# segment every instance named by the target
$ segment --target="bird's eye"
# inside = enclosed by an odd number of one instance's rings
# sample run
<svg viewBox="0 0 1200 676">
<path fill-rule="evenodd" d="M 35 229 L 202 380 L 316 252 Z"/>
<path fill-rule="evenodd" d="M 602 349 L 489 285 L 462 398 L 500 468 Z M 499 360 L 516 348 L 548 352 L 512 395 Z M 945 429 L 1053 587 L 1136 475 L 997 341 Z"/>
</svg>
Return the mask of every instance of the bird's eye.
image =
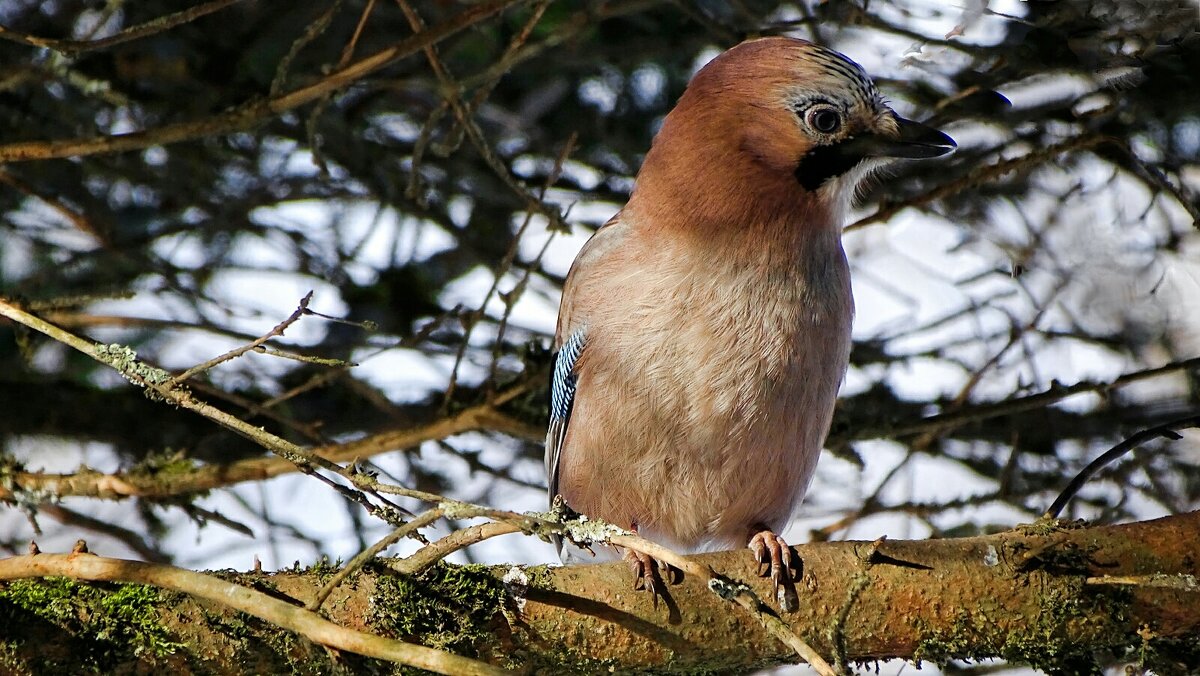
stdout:
<svg viewBox="0 0 1200 676">
<path fill-rule="evenodd" d="M 826 134 L 830 134 L 836 131 L 841 125 L 841 117 L 838 112 L 832 109 L 824 107 L 820 107 L 809 111 L 806 117 L 808 123 L 811 127 L 819 132 Z"/>
</svg>

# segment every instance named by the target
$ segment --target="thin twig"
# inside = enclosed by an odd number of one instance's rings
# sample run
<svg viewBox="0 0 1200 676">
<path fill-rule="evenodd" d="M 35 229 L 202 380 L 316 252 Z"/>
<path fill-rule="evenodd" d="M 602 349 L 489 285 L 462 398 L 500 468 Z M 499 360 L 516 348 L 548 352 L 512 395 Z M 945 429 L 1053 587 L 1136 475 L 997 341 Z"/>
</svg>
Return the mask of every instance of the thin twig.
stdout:
<svg viewBox="0 0 1200 676">
<path fill-rule="evenodd" d="M 471 117 L 476 109 L 483 105 L 503 76 L 508 73 L 513 63 L 512 59 L 526 43 L 552 1 L 553 0 L 543 0 L 535 3 L 526 22 L 512 39 L 503 54 L 492 65 L 509 64 L 509 68 L 488 68 L 487 72 L 491 73 L 492 77 L 488 79 L 469 78 L 459 82 L 465 91 L 476 82 L 480 84 L 466 107 L 467 117 Z M 437 150 L 447 154 L 458 148 L 465 132 L 463 126 L 459 125 L 451 129 L 449 135 Z M 471 86 L 465 83 L 471 81 Z"/>
<path fill-rule="evenodd" d="M 41 194 L 34 188 L 7 171 L 0 169 L 0 182 L 10 186 L 27 196 L 32 197 L 42 202 L 69 221 L 80 231 L 90 236 L 103 246 L 108 246 L 108 239 L 99 227 L 83 214 L 70 207 L 61 200 L 53 196 Z"/>
<path fill-rule="evenodd" d="M 301 34 L 292 43 L 288 51 L 276 66 L 276 71 L 269 88 L 269 95 L 276 98 L 286 84 L 291 65 L 300 52 L 324 33 L 332 22 L 333 18 L 341 7 L 342 0 L 334 0 L 324 12 L 311 22 Z"/>
<path fill-rule="evenodd" d="M 541 262 L 558 233 L 557 228 L 548 230 L 547 236 L 537 254 L 525 265 L 522 276 L 508 292 L 498 294 L 505 305 L 505 310 L 501 316 L 497 328 L 488 383 L 488 396 L 493 395 L 497 379 L 497 372 L 509 320 L 517 302 L 523 294 L 535 269 L 541 267 Z M 564 164 L 574 150 L 578 135 L 573 132 L 568 138 L 540 189 L 538 199 L 544 201 L 550 188 L 560 177 Z M 502 263 L 503 269 L 497 271 L 496 284 L 498 284 L 501 274 L 511 268 L 516 252 L 516 245 L 524 233 L 532 215 L 527 213 L 525 221 L 517 234 L 511 256 L 507 255 Z"/>
<path fill-rule="evenodd" d="M 332 91 L 316 102 L 306 121 L 306 131 L 313 160 L 323 177 L 329 175 L 328 166 L 324 158 L 319 137 L 317 133 L 317 125 L 332 97 Z M 359 20 L 349 41 L 344 47 L 335 68 L 343 68 L 349 63 L 369 17 L 375 6 L 375 0 L 369 0 L 360 15 Z"/>
<path fill-rule="evenodd" d="M 489 522 L 460 529 L 440 539 L 422 547 L 418 551 L 403 559 L 389 563 L 391 568 L 398 572 L 411 575 L 417 574 L 456 551 L 497 536 L 519 532 L 523 529 L 511 523 L 497 522 Z"/>
<path fill-rule="evenodd" d="M 1133 586 L 1165 588 L 1193 592 L 1200 592 L 1200 581 L 1196 576 L 1187 574 L 1160 574 L 1121 576 L 1093 576 L 1085 579 L 1085 584 L 1096 585 L 1110 585 Z"/>
<path fill-rule="evenodd" d="M 181 374 L 173 377 L 165 386 L 173 387 L 187 380 L 220 364 L 231 360 L 251 351 L 255 350 L 272 338 L 282 336 L 285 330 L 307 313 L 308 306 L 313 296 L 313 291 L 309 291 L 300 301 L 296 310 L 285 319 L 265 334 L 247 344 L 238 347 L 223 354 L 191 367 Z"/>
<path fill-rule="evenodd" d="M 386 536 L 362 551 L 343 566 L 317 593 L 312 600 L 306 607 L 310 610 L 317 611 L 331 593 L 347 578 L 359 570 L 388 547 L 424 527 L 429 525 L 443 516 L 441 508 L 433 508 L 422 513 L 404 525 L 395 529 Z"/>
</svg>

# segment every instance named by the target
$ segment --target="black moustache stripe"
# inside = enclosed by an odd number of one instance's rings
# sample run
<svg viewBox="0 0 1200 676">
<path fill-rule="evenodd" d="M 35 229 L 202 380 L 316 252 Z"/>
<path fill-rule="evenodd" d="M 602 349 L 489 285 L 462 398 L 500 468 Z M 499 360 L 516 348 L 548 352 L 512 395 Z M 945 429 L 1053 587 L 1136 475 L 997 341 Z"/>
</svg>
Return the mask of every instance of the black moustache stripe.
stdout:
<svg viewBox="0 0 1200 676">
<path fill-rule="evenodd" d="M 855 167 L 864 159 L 863 155 L 849 151 L 846 145 L 849 141 L 842 141 L 837 143 L 815 147 L 806 154 L 797 165 L 794 175 L 801 186 L 810 193 L 818 189 L 829 180 L 845 174 Z"/>
</svg>

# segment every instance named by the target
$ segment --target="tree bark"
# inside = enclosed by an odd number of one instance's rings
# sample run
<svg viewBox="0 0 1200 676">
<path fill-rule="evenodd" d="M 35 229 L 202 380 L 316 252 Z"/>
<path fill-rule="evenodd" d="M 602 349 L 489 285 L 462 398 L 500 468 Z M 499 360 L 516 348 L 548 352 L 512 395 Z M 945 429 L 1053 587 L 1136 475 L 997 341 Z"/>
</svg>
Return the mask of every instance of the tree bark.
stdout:
<svg viewBox="0 0 1200 676">
<path fill-rule="evenodd" d="M 1200 663 L 1200 511 L 1122 526 L 1082 527 L 1030 526 L 990 536 L 943 540 L 818 543 L 796 547 L 803 561 L 798 611 L 780 617 L 829 661 L 841 664 L 891 658 L 937 661 L 999 657 L 1059 673 L 1088 673 L 1115 661 L 1139 662 L 1159 673 L 1196 673 Z M 633 590 L 630 572 L 624 563 L 569 567 L 437 566 L 412 579 L 376 564 L 350 578 L 324 604 L 322 613 L 331 621 L 353 629 L 424 643 L 508 668 L 545 673 L 614 671 L 739 671 L 797 660 L 794 654 L 745 613 L 691 578 L 669 588 L 669 598 L 655 609 L 646 593 Z M 126 564 L 107 567 L 99 556 L 38 554 L 0 561 L 0 666 L 7 674 L 83 668 L 176 670 L 182 673 L 235 673 L 295 669 L 305 674 L 329 671 L 335 659 L 358 669 L 381 663 L 351 655 L 331 653 L 268 623 L 217 603 L 141 585 L 111 585 L 113 581 L 146 582 Z M 224 574 L 220 576 L 302 606 L 308 603 L 333 570 L 327 567 L 266 574 Z M 696 556 L 731 579 L 748 582 L 762 599 L 771 599 L 769 583 L 758 577 L 748 551 Z M 46 575 L 64 575 L 106 582 L 82 584 Z"/>
</svg>

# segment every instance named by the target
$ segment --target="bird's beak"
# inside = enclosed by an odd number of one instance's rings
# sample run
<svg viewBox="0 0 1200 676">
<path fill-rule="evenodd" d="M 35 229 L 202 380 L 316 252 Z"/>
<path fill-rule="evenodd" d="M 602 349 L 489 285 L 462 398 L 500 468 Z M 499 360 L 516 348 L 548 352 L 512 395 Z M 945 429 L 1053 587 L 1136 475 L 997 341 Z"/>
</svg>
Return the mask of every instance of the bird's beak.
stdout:
<svg viewBox="0 0 1200 676">
<path fill-rule="evenodd" d="M 829 179 L 843 174 L 861 163 L 864 159 L 886 157 L 919 159 L 939 157 L 952 152 L 958 145 L 947 135 L 933 128 L 898 116 L 892 113 L 896 126 L 888 125 L 886 129 L 862 132 L 836 143 L 814 147 L 800 160 L 795 171 L 796 178 L 807 191 L 816 190 Z"/>
<path fill-rule="evenodd" d="M 894 115 L 898 130 L 897 135 L 872 134 L 862 137 L 862 146 L 859 150 L 866 156 L 922 159 L 938 157 L 952 152 L 957 146 L 954 140 L 943 132 L 923 124 Z"/>
</svg>

